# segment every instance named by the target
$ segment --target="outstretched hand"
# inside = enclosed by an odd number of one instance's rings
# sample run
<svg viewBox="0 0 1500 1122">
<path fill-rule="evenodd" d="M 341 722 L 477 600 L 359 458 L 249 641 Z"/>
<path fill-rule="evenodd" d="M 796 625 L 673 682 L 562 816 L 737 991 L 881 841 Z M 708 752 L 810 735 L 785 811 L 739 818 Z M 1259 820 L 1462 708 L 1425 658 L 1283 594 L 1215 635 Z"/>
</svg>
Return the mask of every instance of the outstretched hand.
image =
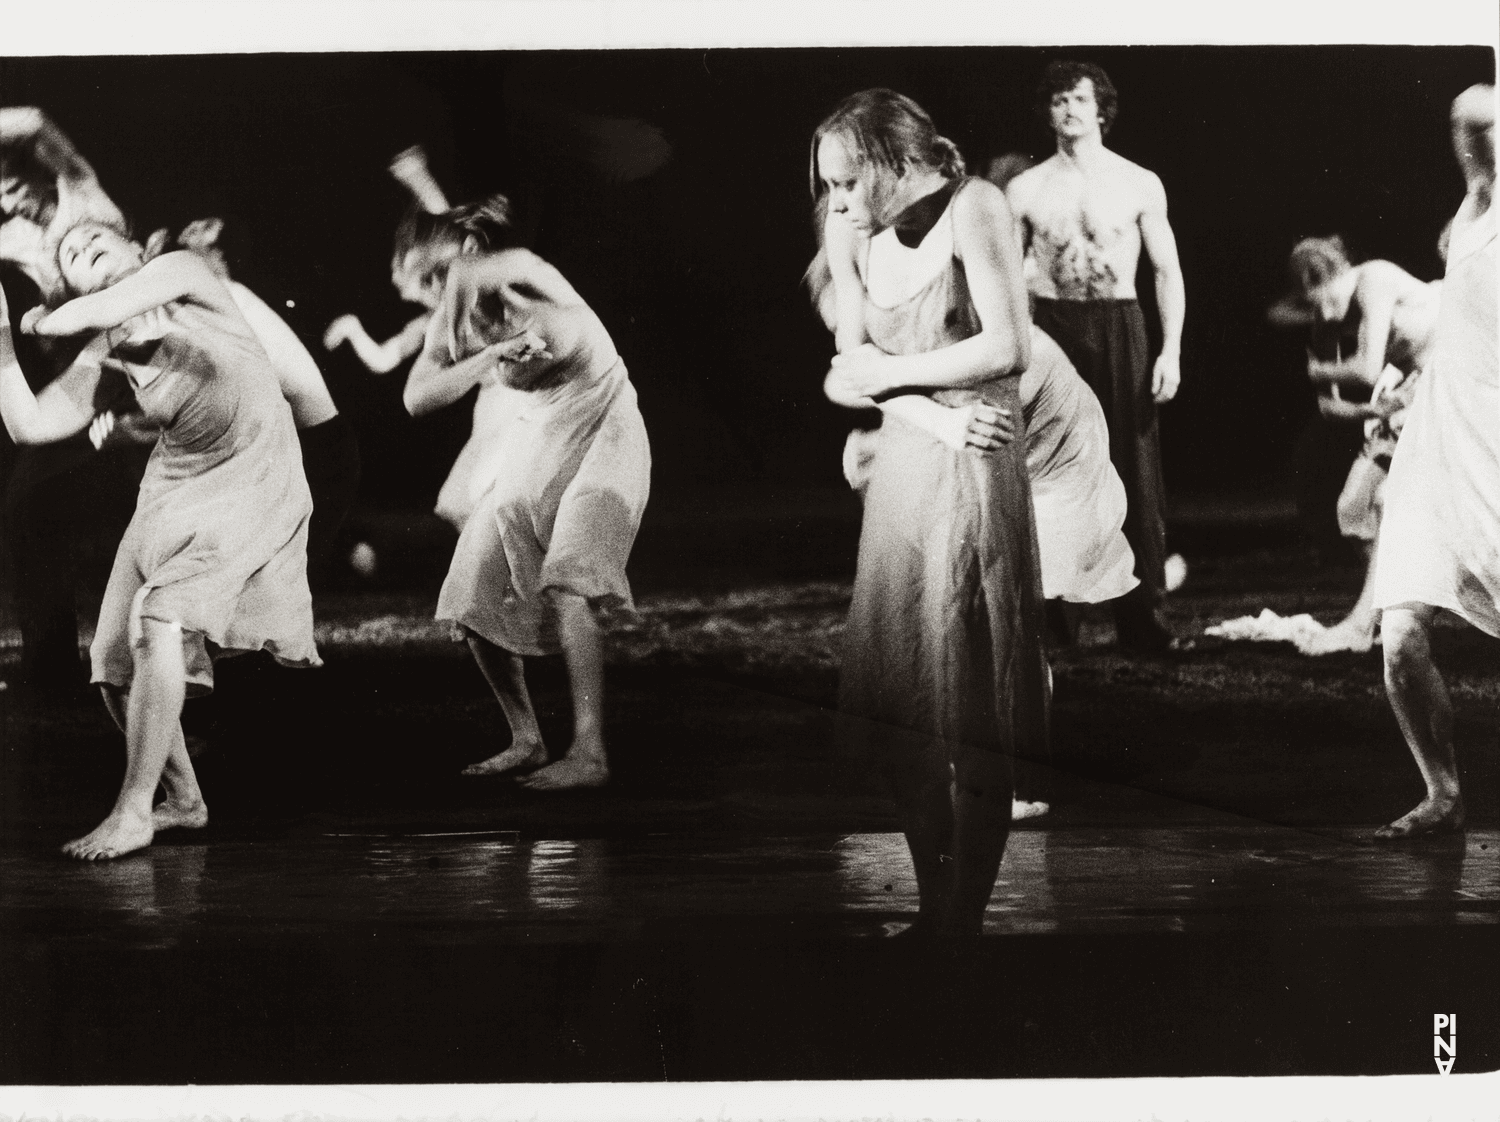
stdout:
<svg viewBox="0 0 1500 1122">
<path fill-rule="evenodd" d="M 362 326 L 357 316 L 350 314 L 345 314 L 335 319 L 326 330 L 323 337 L 323 344 L 327 350 L 334 350 L 344 343 L 349 341 L 356 330 L 362 330 Z"/>
</svg>

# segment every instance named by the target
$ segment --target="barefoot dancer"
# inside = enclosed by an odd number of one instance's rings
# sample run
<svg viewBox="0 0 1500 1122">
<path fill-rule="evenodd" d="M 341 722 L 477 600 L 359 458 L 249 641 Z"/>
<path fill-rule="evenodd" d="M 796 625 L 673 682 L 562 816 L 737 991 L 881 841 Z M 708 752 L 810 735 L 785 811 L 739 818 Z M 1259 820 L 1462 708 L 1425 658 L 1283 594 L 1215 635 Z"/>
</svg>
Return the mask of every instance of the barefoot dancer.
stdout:
<svg viewBox="0 0 1500 1122">
<path fill-rule="evenodd" d="M 457 401 L 474 385 L 494 378 L 525 394 L 525 408 L 502 447 L 494 478 L 463 530 L 438 603 L 437 616 L 459 624 L 511 727 L 509 748 L 465 770 L 471 775 L 535 768 L 518 780 L 536 790 L 600 785 L 610 778 L 602 732 L 603 652 L 594 608 L 632 605 L 624 568 L 648 497 L 650 460 L 647 436 L 625 368 L 603 324 L 560 273 L 527 250 L 508 247 L 504 210 L 492 204 L 450 211 L 450 221 L 463 235 L 464 252 L 447 266 L 443 303 L 405 388 L 405 402 L 415 416 Z M 549 765 L 524 679 L 522 657 L 559 651 L 565 655 L 573 697 L 574 739 L 564 758 Z"/>
<path fill-rule="evenodd" d="M 1109 459 L 1108 426 L 1095 396 L 1075 371 L 1060 347 L 1035 325 L 1030 330 L 1032 361 L 1019 380 L 1027 473 L 1032 488 L 1043 594 L 1049 602 L 1096 603 L 1111 601 L 1135 588 L 1134 558 L 1122 530 L 1126 512 L 1125 490 Z M 959 452 L 966 446 L 981 450 L 1013 440 L 1014 427 L 1009 417 L 986 405 L 947 406 L 925 397 L 888 399 L 882 409 L 901 401 L 905 419 Z M 845 479 L 862 495 L 867 485 L 879 438 L 878 430 L 854 429 L 845 444 Z M 837 332 L 837 308 L 825 251 L 821 250 L 804 277 L 815 304 L 831 331 Z M 1040 817 L 1051 809 L 1020 775 L 1011 815 L 1016 819 Z M 826 194 L 818 202 L 826 223 Z"/>
<path fill-rule="evenodd" d="M 986 181 L 962 178 L 962 158 L 915 102 L 889 90 L 869 90 L 849 97 L 818 127 L 812 142 L 814 195 L 829 195 L 825 240 L 835 293 L 838 352 L 824 386 L 830 401 L 863 410 L 879 402 L 883 417 L 867 482 L 857 571 L 841 677 L 840 709 L 858 718 L 918 734 L 924 743 L 900 750 L 896 786 L 921 897 L 918 933 L 978 935 L 1007 840 L 1012 807 L 1012 755 L 1044 755 L 1047 712 L 1046 668 L 1042 653 L 1040 573 L 1023 449 L 1012 441 L 1020 411 L 1018 376 L 1031 359 L 1020 248 L 1003 194 Z M 934 401 L 972 411 L 963 450 L 933 437 L 910 419 Z"/>
<path fill-rule="evenodd" d="M 346 315 L 334 321 L 324 335 L 324 345 L 331 350 L 348 341 L 366 367 L 376 374 L 386 374 L 422 350 L 430 318 L 440 300 L 446 264 L 461 252 L 465 232 L 445 217 L 449 209 L 446 198 L 430 172 L 421 148 L 413 147 L 396 156 L 390 172 L 412 193 L 416 208 L 409 212 L 398 227 L 392 261 L 392 282 L 404 300 L 424 306 L 428 311 L 410 321 L 397 335 L 381 344 L 371 339 L 356 316 Z M 435 512 L 461 532 L 494 476 L 503 438 L 524 403 L 524 395 L 495 378 L 482 382 L 475 403 L 470 437 L 459 454 L 439 492 Z M 497 216 L 497 220 L 509 224 L 509 213 Z"/>
<path fill-rule="evenodd" d="M 1386 685 L 1390 702 L 1426 785 L 1426 795 L 1412 811 L 1377 832 L 1377 837 L 1391 839 L 1463 828 L 1465 814 L 1455 759 L 1451 701 L 1431 654 L 1429 635 L 1436 609 L 1446 609 L 1493 636 L 1500 637 L 1500 370 L 1500 325 L 1497 321 L 1497 228 L 1495 211 L 1494 86 L 1482 85 L 1465 90 L 1452 104 L 1453 141 L 1469 189 L 1452 226 L 1442 302 L 1429 370 L 1417 387 L 1405 428 L 1392 458 L 1374 584 L 1374 602 L 1381 608 Z"/>
<path fill-rule="evenodd" d="M 93 676 L 127 740 L 128 761 L 124 784 L 112 811 L 95 831 L 64 846 L 64 853 L 83 859 L 111 858 L 149 845 L 157 828 L 204 825 L 208 816 L 184 743 L 179 719 L 185 695 L 212 689 L 212 655 L 265 649 L 286 665 L 317 666 L 306 572 L 306 536 L 312 501 L 301 468 L 292 417 L 267 358 L 225 287 L 196 253 L 176 251 L 143 265 L 143 248 L 109 227 L 86 222 L 65 234 L 58 250 L 60 272 L 74 299 L 47 315 L 36 308 L 21 321 L 24 330 L 47 336 L 103 331 L 98 345 L 124 366 L 147 417 L 162 427 L 104 597 L 92 652 Z M 40 396 L 33 396 L 11 360 L 8 333 L 4 336 L 3 409 L 6 425 L 21 440 L 45 439 L 91 422 L 92 412 L 72 370 Z M 167 799 L 152 812 L 157 784 L 164 787 Z"/>
<path fill-rule="evenodd" d="M 1277 326 L 1306 326 L 1334 340 L 1334 360 L 1318 359 L 1310 347 L 1307 356 L 1308 374 L 1319 393 L 1319 411 L 1327 421 L 1363 424 L 1366 439 L 1363 449 L 1351 467 L 1336 506 L 1340 532 L 1365 544 L 1367 573 L 1357 602 L 1343 620 L 1327 628 L 1305 613 L 1285 619 L 1266 609 L 1259 616 L 1235 618 L 1206 629 L 1206 633 L 1232 639 L 1290 640 L 1305 655 L 1320 655 L 1342 651 L 1365 652 L 1373 646 L 1379 614 L 1373 600 L 1376 551 L 1387 471 L 1411 401 L 1434 341 L 1442 281 L 1422 282 L 1389 261 L 1373 260 L 1352 266 L 1340 236 L 1307 238 L 1294 246 L 1288 263 L 1294 291 L 1271 307 L 1268 318 Z M 1357 324 L 1357 343 L 1353 355 L 1341 354 L 1339 324 Z M 1351 387 L 1371 394 L 1367 402 L 1346 399 L 1341 391 Z"/>
</svg>

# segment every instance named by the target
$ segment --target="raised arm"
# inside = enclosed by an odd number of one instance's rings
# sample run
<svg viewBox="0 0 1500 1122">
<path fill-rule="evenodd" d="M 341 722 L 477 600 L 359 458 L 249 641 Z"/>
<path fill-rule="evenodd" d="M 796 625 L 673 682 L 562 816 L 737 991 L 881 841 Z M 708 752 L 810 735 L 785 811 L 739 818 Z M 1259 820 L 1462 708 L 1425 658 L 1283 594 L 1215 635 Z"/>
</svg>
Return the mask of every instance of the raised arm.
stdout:
<svg viewBox="0 0 1500 1122">
<path fill-rule="evenodd" d="M 440 214 L 449 209 L 449 203 L 443 191 L 430 172 L 424 150 L 418 145 L 404 150 L 393 159 L 389 167 L 392 176 L 410 191 L 418 205 L 429 214 Z"/>
<path fill-rule="evenodd" d="M 1185 316 L 1185 288 L 1174 234 L 1168 222 L 1166 194 L 1159 177 L 1146 171 L 1143 182 L 1144 200 L 1139 222 L 1142 244 L 1152 265 L 1163 336 L 1162 350 L 1154 366 L 1152 384 L 1153 397 L 1159 405 L 1170 400 L 1176 395 L 1180 381 L 1180 362 L 1181 340 Z"/>
<path fill-rule="evenodd" d="M 42 110 L 34 107 L 0 107 L 0 145 L 28 149 L 38 164 L 58 178 L 73 180 L 92 179 L 94 174 L 91 168 L 61 131 Z"/>
<path fill-rule="evenodd" d="M 9 436 L 18 444 L 44 444 L 67 438 L 86 428 L 93 419 L 93 398 L 100 374 L 102 361 L 109 347 L 103 337 L 91 341 L 68 369 L 37 394 L 33 393 L 18 362 L 14 348 L 8 308 L 4 292 L 0 287 L 0 413 Z"/>
<path fill-rule="evenodd" d="M 216 307 L 233 302 L 228 291 L 197 253 L 185 250 L 165 254 L 144 265 L 139 271 L 98 292 L 72 300 L 50 313 L 23 321 L 23 329 L 38 335 L 63 336 L 112 328 L 144 312 L 178 299 L 191 298 Z"/>
<path fill-rule="evenodd" d="M 834 371 L 848 376 L 847 389 L 855 393 L 877 398 L 899 389 L 971 387 L 1024 370 L 1030 361 L 1029 313 L 1022 269 L 1022 258 L 1012 215 L 1001 191 L 986 181 L 976 179 L 963 188 L 954 201 L 955 254 L 964 265 L 970 296 L 980 322 L 980 331 L 968 339 L 933 351 L 892 357 L 866 347 L 834 358 Z"/>
</svg>

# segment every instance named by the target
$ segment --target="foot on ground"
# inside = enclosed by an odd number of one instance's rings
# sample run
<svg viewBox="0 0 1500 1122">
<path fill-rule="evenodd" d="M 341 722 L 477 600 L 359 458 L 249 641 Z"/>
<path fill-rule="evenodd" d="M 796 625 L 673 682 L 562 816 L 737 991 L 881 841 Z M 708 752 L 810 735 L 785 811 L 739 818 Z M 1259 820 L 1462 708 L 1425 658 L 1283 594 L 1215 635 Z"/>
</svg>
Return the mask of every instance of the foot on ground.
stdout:
<svg viewBox="0 0 1500 1122">
<path fill-rule="evenodd" d="M 498 754 L 463 768 L 462 774 L 470 776 L 498 775 L 518 769 L 540 768 L 547 763 L 548 756 L 543 744 L 538 741 L 533 743 L 515 743 Z"/>
<path fill-rule="evenodd" d="M 603 757 L 589 754 L 571 752 L 555 763 L 517 778 L 518 783 L 534 790 L 556 790 L 560 789 L 602 787 L 608 783 L 610 776 L 609 769 Z"/>
<path fill-rule="evenodd" d="M 1047 815 L 1050 810 L 1050 805 L 1046 802 L 1015 799 L 1012 804 L 1012 821 L 1018 821 L 1037 818 Z"/>
<path fill-rule="evenodd" d="M 95 860 L 115 858 L 150 845 L 155 834 L 150 816 L 116 809 L 93 831 L 86 836 L 69 841 L 62 848 L 63 854 L 81 860 Z"/>
<path fill-rule="evenodd" d="M 151 823 L 154 830 L 159 831 L 172 828 L 185 828 L 196 829 L 206 827 L 208 820 L 208 814 L 205 802 L 200 798 L 190 801 L 182 801 L 169 797 L 154 807 L 151 816 Z"/>
<path fill-rule="evenodd" d="M 1411 811 L 1391 824 L 1379 828 L 1375 833 L 1376 838 L 1382 840 L 1398 840 L 1406 838 L 1461 831 L 1464 825 L 1465 813 L 1461 796 L 1441 799 L 1426 798 Z"/>
</svg>

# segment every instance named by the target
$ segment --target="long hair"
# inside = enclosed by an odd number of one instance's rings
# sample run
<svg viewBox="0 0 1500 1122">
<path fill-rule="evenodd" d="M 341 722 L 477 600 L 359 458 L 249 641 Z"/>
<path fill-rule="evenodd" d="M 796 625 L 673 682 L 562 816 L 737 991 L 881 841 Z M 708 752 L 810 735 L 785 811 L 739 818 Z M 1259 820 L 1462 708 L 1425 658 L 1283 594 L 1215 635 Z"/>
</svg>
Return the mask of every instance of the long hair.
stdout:
<svg viewBox="0 0 1500 1122">
<path fill-rule="evenodd" d="M 1070 92 L 1085 78 L 1090 80 L 1101 119 L 1101 135 L 1108 135 L 1118 113 L 1118 94 L 1110 79 L 1102 68 L 1092 63 L 1073 60 L 1057 60 L 1048 64 L 1044 71 L 1036 92 L 1035 110 L 1044 122 L 1049 120 L 1052 99 L 1057 94 Z"/>
<path fill-rule="evenodd" d="M 843 139 L 860 163 L 895 175 L 909 165 L 930 166 L 948 179 L 964 175 L 965 165 L 962 155 L 952 141 L 938 134 L 929 115 L 913 100 L 890 89 L 874 88 L 855 93 L 844 99 L 814 132 L 810 147 L 809 180 L 811 194 L 815 200 L 824 192 L 817 165 L 818 147 L 825 136 L 835 135 Z"/>
</svg>

